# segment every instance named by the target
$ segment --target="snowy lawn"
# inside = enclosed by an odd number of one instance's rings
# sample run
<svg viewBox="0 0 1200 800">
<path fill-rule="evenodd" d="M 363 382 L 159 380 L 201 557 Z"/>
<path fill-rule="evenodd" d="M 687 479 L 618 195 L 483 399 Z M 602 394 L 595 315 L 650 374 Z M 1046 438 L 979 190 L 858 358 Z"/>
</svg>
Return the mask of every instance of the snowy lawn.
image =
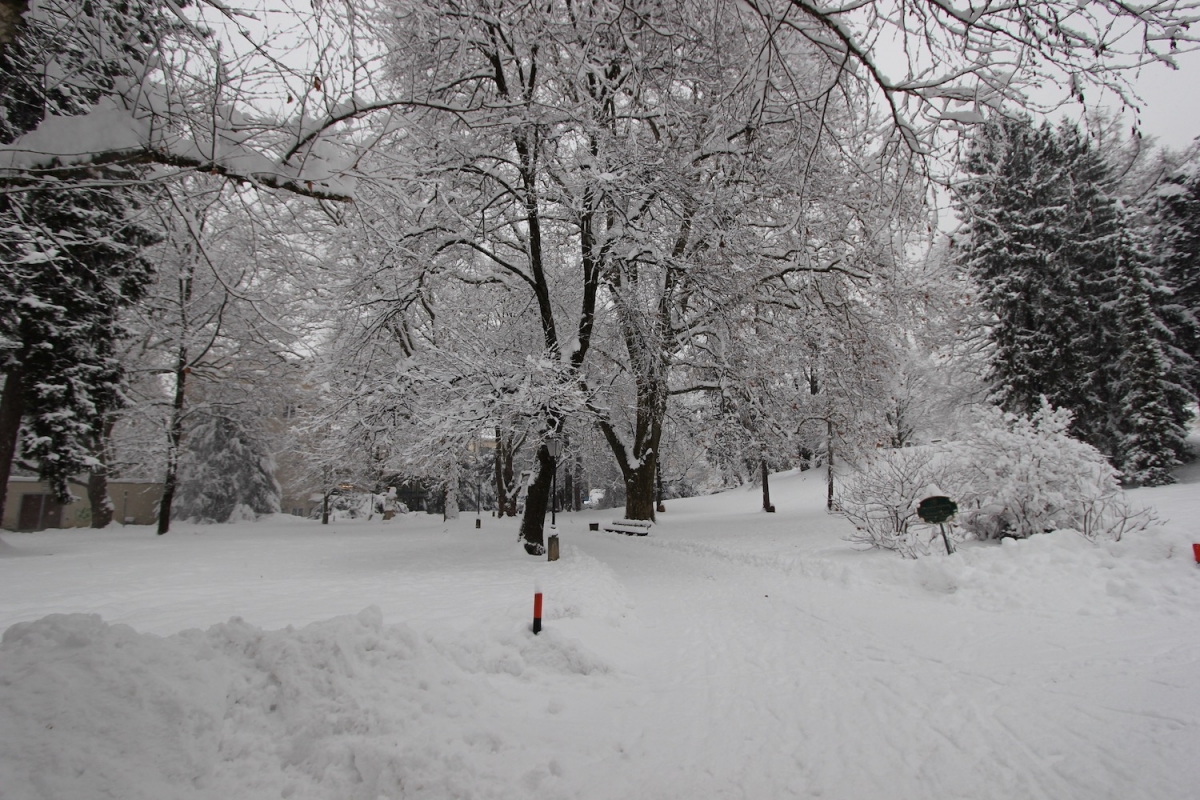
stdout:
<svg viewBox="0 0 1200 800">
<path fill-rule="evenodd" d="M 888 552 L 856 552 L 842 540 L 847 522 L 824 514 L 822 475 L 786 473 L 771 480 L 778 514 L 763 514 L 756 489 L 673 502 L 646 539 L 586 530 L 620 511 L 559 515 L 564 558 L 553 564 L 525 556 L 516 543 L 516 521 L 465 516 L 451 525 L 425 515 L 327 526 L 283 516 L 253 525 L 179 526 L 164 538 L 147 528 L 5 534 L 0 560 L 0 798 L 7 800 L 318 798 L 324 800 L 399 798 L 1010 798 L 1183 800 L 1200 796 L 1200 574 L 1190 544 L 1200 540 L 1200 471 L 1192 468 L 1179 486 L 1132 493 L 1158 508 L 1168 524 L 1122 542 L 1093 545 L 1070 533 L 999 545 L 967 545 L 955 556 L 906 561 Z M 534 584 L 545 591 L 544 632 L 530 633 Z"/>
</svg>

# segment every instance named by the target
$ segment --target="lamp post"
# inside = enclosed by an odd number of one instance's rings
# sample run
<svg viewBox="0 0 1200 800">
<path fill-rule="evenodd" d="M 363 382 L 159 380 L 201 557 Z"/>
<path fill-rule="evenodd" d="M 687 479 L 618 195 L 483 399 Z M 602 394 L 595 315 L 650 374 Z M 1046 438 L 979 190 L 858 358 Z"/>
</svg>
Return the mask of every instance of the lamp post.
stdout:
<svg viewBox="0 0 1200 800">
<path fill-rule="evenodd" d="M 552 528 L 556 527 L 557 487 L 557 467 L 558 459 L 561 454 L 563 447 L 562 441 L 557 436 L 547 441 L 546 445 L 548 453 L 551 456 L 553 464 L 553 474 L 551 506 L 552 514 Z"/>
</svg>

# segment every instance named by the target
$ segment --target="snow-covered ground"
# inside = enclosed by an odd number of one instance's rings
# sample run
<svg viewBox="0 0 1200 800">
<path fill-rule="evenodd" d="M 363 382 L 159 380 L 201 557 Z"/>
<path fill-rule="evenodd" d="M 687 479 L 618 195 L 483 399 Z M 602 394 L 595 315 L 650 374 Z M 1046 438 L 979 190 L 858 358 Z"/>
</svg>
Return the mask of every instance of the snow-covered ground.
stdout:
<svg viewBox="0 0 1200 800">
<path fill-rule="evenodd" d="M 1016 543 L 963 546 L 958 554 L 907 561 L 885 552 L 857 552 L 842 540 L 846 521 L 824 514 L 822 475 L 788 473 L 771 480 L 777 514 L 764 515 L 755 489 L 673 502 L 647 539 L 588 531 L 586 522 L 612 519 L 614 511 L 559 515 L 564 557 L 554 564 L 526 556 L 516 544 L 515 521 L 467 516 L 451 524 L 425 515 L 325 526 L 288 517 L 226 526 L 178 526 L 165 538 L 139 527 L 4 535 L 0 560 L 0 799 L 148 799 L 625 798 L 1013 798 L 1171 800 L 1200 797 L 1200 575 L 1190 544 L 1200 540 L 1200 468 L 1191 468 L 1177 487 L 1133 492 L 1134 499 L 1156 505 L 1167 524 L 1119 543 L 1091 544 L 1071 533 Z M 530 633 L 534 585 L 545 592 L 544 631 Z"/>
</svg>

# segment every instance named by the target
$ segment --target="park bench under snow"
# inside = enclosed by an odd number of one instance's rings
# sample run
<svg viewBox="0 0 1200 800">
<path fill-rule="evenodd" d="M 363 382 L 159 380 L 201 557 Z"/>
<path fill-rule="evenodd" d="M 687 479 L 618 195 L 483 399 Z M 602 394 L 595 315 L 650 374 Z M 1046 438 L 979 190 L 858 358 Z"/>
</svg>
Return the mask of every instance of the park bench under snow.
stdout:
<svg viewBox="0 0 1200 800">
<path fill-rule="evenodd" d="M 605 527 L 605 531 L 621 533 L 627 535 L 647 536 L 653 524 L 650 520 L 637 520 L 622 519 L 613 521 Z"/>
</svg>

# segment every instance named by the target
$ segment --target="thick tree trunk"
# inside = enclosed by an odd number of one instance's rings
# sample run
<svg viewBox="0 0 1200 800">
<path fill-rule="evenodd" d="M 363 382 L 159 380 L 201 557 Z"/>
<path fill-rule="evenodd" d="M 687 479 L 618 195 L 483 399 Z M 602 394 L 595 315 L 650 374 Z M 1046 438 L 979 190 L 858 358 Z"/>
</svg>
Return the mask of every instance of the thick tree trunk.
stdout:
<svg viewBox="0 0 1200 800">
<path fill-rule="evenodd" d="M 89 471 L 87 491 L 91 515 L 91 528 L 106 528 L 113 521 L 114 509 L 108 493 L 108 450 L 114 423 L 110 420 L 105 421 L 101 432 L 94 440 L 93 455 L 100 462 Z"/>
<path fill-rule="evenodd" d="M 636 386 L 636 420 L 632 445 L 626 446 L 607 419 L 599 419 L 599 426 L 622 471 L 626 492 L 626 519 L 655 521 L 657 460 L 668 393 L 666 382 L 667 370 L 665 360 L 658 354 L 636 349 L 640 346 L 632 326 L 626 325 L 627 349 L 639 375 Z"/>
<path fill-rule="evenodd" d="M 655 463 L 656 502 L 656 512 L 661 513 L 665 512 L 665 507 L 663 504 L 663 493 L 662 464 L 661 460 L 656 458 Z"/>
<path fill-rule="evenodd" d="M 90 527 L 97 529 L 105 528 L 112 522 L 114 510 L 108 496 L 107 467 L 100 466 L 92 469 L 88 475 L 87 492 L 91 515 Z"/>
<path fill-rule="evenodd" d="M 166 472 L 164 479 L 158 519 L 157 534 L 162 535 L 169 531 L 172 506 L 178 479 L 178 467 L 180 448 L 183 436 L 183 426 L 185 395 L 185 388 L 187 373 L 187 349 L 181 348 L 179 354 L 175 376 L 175 387 L 170 428 L 168 434 L 168 446 Z"/>
<path fill-rule="evenodd" d="M 562 511 L 574 511 L 572 498 L 575 496 L 574 477 L 571 469 L 567 468 L 564 472 L 564 485 L 560 495 L 558 506 Z"/>
<path fill-rule="evenodd" d="M 537 454 L 538 469 L 528 489 L 520 531 L 520 537 L 528 554 L 535 555 L 545 555 L 544 533 L 545 517 L 548 510 L 554 467 L 554 462 L 544 444 L 538 447 Z"/>
<path fill-rule="evenodd" d="M 458 467 L 457 460 L 451 462 L 449 473 L 447 477 L 444 498 L 444 520 L 455 520 L 459 518 L 460 514 L 458 495 L 459 495 Z"/>
<path fill-rule="evenodd" d="M 770 500 L 768 463 L 765 458 L 760 460 L 762 489 L 763 505 L 764 512 L 772 513 L 776 510 Z"/>
<path fill-rule="evenodd" d="M 572 472 L 574 473 L 573 484 L 574 491 L 572 499 L 573 503 L 573 509 L 576 513 L 582 510 L 583 496 L 583 471 L 582 460 L 580 454 L 576 453 Z"/>
<path fill-rule="evenodd" d="M 496 445 L 494 453 L 494 474 L 496 494 L 496 510 L 497 517 L 503 516 L 507 510 L 507 486 L 504 476 L 504 456 L 505 446 L 501 430 L 498 426 L 495 431 L 495 437 Z"/>
<path fill-rule="evenodd" d="M 496 467 L 497 517 L 508 516 L 514 518 L 517 514 L 517 506 L 519 498 L 519 489 L 514 486 L 514 462 L 515 454 L 523 442 L 519 443 L 510 438 L 506 439 L 503 435 L 500 428 L 496 428 Z"/>
<path fill-rule="evenodd" d="M 28 0 L 0 0 L 0 46 L 9 44 L 15 40 L 19 31 L 23 16 L 28 10 Z"/>
<path fill-rule="evenodd" d="M 625 478 L 626 498 L 625 519 L 656 521 L 655 508 L 656 504 L 655 479 L 656 472 L 655 468 L 656 456 L 652 451 L 636 469 L 626 471 Z"/>
<path fill-rule="evenodd" d="M 834 432 L 832 420 L 827 421 L 827 451 L 826 455 L 827 477 L 827 511 L 833 511 L 834 507 Z"/>
<path fill-rule="evenodd" d="M 12 463 L 15 455 L 25 401 L 24 392 L 24 367 L 13 367 L 7 372 L 3 393 L 0 397 L 0 520 L 2 520 L 5 509 L 8 482 L 11 475 Z"/>
<path fill-rule="evenodd" d="M 629 263 L 616 292 L 618 316 L 631 372 L 635 380 L 636 414 L 632 445 L 627 448 L 606 418 L 599 420 L 600 427 L 622 470 L 626 491 L 626 519 L 656 520 L 656 469 L 669 392 L 668 381 L 674 342 L 672 331 L 672 310 L 679 278 L 677 271 L 669 269 L 654 311 L 647 318 L 638 307 L 638 271 L 635 263 Z M 672 251 L 672 258 L 683 258 L 690 237 L 692 209 L 686 211 Z M 648 322 L 651 335 L 646 335 Z"/>
</svg>

